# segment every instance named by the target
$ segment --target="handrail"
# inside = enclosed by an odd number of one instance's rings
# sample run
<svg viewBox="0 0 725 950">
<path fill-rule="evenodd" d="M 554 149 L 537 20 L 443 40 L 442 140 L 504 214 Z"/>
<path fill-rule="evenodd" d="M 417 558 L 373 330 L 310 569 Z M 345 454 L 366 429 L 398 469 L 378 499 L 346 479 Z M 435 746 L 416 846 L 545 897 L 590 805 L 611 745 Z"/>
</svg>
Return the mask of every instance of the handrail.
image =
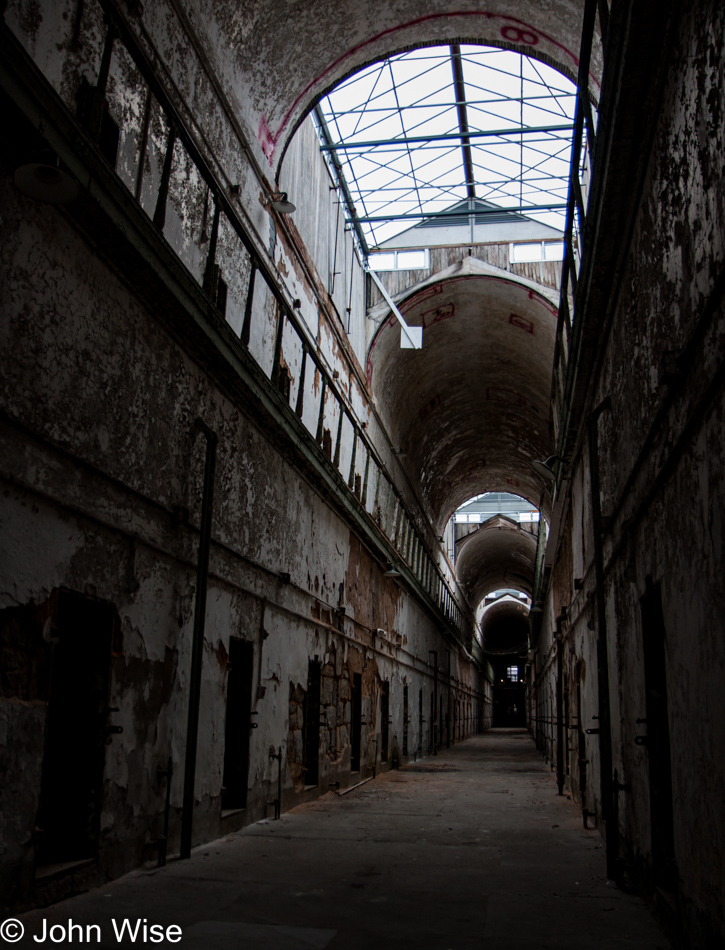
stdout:
<svg viewBox="0 0 725 950">
<path fill-rule="evenodd" d="M 573 329 L 576 324 L 576 304 L 579 270 L 578 262 L 585 251 L 583 240 L 585 233 L 587 207 L 580 174 L 583 148 L 586 148 L 590 163 L 594 161 L 596 142 L 593 113 L 589 92 L 589 74 L 594 31 L 598 9 L 603 32 L 608 9 L 605 0 L 586 0 L 583 21 L 577 87 L 565 231 L 565 251 L 562 269 L 560 300 L 556 331 L 551 392 L 552 412 L 558 445 L 556 453 L 561 455 L 561 441 L 566 428 L 564 419 L 575 368 L 573 357 Z M 579 240 L 575 244 L 575 231 Z M 570 307 L 569 295 L 573 301 Z M 574 227 L 578 218 L 578 227 Z"/>
<path fill-rule="evenodd" d="M 352 405 L 316 351 L 316 344 L 276 276 L 269 266 L 157 76 L 131 30 L 111 0 L 95 0 L 103 12 L 107 26 L 97 86 L 92 88 L 92 124 L 85 122 L 86 135 L 97 147 L 100 137 L 100 116 L 106 105 L 105 94 L 115 43 L 120 43 L 131 58 L 147 86 L 163 112 L 167 122 L 163 167 L 152 213 L 148 214 L 162 239 L 169 226 L 169 202 L 173 195 L 172 169 L 175 147 L 182 146 L 214 201 L 214 214 L 201 278 L 177 255 L 215 307 L 221 309 L 218 296 L 219 252 L 234 250 L 224 246 L 220 236 L 222 219 L 230 225 L 246 254 L 248 269 L 239 344 L 263 370 L 272 388 L 285 399 L 289 412 L 302 422 L 309 436 L 334 465 L 346 487 L 370 519 L 380 528 L 402 563 L 406 565 L 457 640 L 468 650 L 475 637 L 475 619 L 463 611 L 377 450 L 366 433 L 366 423 L 358 419 Z M 249 345 L 259 341 L 254 312 L 260 286 L 258 276 L 272 295 L 277 313 L 272 369 L 266 371 Z M 317 387 L 308 384 L 307 359 L 321 381 L 319 403 L 312 423 L 305 419 L 305 397 L 315 396 Z M 140 167 L 129 190 L 136 203 L 141 206 L 143 171 Z M 292 363 L 301 352 L 299 376 L 295 391 L 286 358 Z M 351 452 L 343 451 L 343 427 L 346 421 L 352 428 Z M 338 423 L 333 454 L 325 423 Z M 394 516 L 391 527 L 389 518 L 392 501 Z M 376 481 L 374 493 L 369 489 L 372 478 Z"/>
</svg>

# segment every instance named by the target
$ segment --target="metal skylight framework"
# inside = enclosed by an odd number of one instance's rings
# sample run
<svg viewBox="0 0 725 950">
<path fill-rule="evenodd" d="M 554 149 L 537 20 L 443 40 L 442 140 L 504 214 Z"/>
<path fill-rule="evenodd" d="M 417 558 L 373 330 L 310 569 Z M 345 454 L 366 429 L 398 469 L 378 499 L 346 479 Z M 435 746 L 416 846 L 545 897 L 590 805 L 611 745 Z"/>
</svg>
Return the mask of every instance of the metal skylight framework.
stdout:
<svg viewBox="0 0 725 950">
<path fill-rule="evenodd" d="M 513 52 L 488 47 L 450 45 L 413 50 L 371 65 L 343 82 L 319 103 L 316 113 L 323 150 L 330 155 L 347 202 L 354 209 L 353 222 L 367 247 L 375 247 L 423 219 L 461 216 L 460 202 L 468 200 L 476 216 L 508 210 L 564 231 L 577 86 L 560 73 L 540 61 Z"/>
</svg>

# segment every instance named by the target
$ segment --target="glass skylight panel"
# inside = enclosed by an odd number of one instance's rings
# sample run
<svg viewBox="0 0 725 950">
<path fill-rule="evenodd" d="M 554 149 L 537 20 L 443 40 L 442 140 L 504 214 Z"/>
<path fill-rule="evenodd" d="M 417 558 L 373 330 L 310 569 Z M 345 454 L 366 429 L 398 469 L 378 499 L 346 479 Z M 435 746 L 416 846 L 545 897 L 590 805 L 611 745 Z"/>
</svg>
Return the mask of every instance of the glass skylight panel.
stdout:
<svg viewBox="0 0 725 950">
<path fill-rule="evenodd" d="M 373 247 L 429 216 L 442 213 L 469 196 L 463 154 L 464 141 L 470 148 L 476 198 L 517 211 L 559 230 L 564 229 L 565 211 L 547 206 L 566 203 L 576 89 L 568 79 L 545 64 L 510 51 L 474 46 L 460 46 L 469 139 L 465 139 L 459 121 L 450 45 L 410 51 L 375 64 L 350 77 L 319 103 L 367 243 Z"/>
</svg>

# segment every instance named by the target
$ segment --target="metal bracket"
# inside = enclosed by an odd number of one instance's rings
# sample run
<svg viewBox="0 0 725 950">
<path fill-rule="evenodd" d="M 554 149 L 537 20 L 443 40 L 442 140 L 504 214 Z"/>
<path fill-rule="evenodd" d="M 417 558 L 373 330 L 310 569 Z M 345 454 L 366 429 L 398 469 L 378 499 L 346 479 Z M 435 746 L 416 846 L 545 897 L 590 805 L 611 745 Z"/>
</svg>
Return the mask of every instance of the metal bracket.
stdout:
<svg viewBox="0 0 725 950">
<path fill-rule="evenodd" d="M 386 289 L 380 280 L 375 271 L 370 268 L 369 264 L 365 261 L 364 266 L 366 273 L 370 275 L 376 285 L 401 326 L 401 348 L 422 349 L 423 341 L 423 327 L 409 327 L 405 320 Z"/>
</svg>

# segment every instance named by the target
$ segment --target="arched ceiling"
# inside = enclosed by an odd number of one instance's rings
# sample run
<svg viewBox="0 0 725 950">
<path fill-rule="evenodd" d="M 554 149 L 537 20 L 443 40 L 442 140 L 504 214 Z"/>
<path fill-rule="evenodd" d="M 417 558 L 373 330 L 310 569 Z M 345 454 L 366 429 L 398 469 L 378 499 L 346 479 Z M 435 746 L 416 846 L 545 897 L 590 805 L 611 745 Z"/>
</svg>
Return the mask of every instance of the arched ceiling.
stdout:
<svg viewBox="0 0 725 950">
<path fill-rule="evenodd" d="M 528 649 L 528 634 L 529 630 L 528 611 L 523 605 L 509 601 L 505 601 L 490 607 L 484 615 L 481 621 L 481 627 L 484 649 L 487 653 L 503 655 L 502 654 L 520 653 Z"/>
<path fill-rule="evenodd" d="M 404 293 L 398 305 L 409 325 L 424 327 L 422 350 L 401 349 L 397 319 L 382 305 L 370 314 L 384 319 L 370 346 L 366 373 L 394 444 L 406 454 L 405 464 L 419 483 L 432 520 L 441 532 L 454 510 L 474 495 L 489 491 L 515 492 L 548 512 L 548 485 L 531 467 L 532 460 L 546 458 L 554 452 L 550 421 L 550 391 L 557 308 L 538 286 L 471 257 L 467 257 Z"/>
<path fill-rule="evenodd" d="M 537 545 L 534 537 L 513 520 L 498 514 L 486 522 L 477 530 L 468 535 L 457 544 L 456 575 L 469 603 L 474 610 L 491 591 L 509 588 L 517 589 L 532 596 Z"/>
<path fill-rule="evenodd" d="M 584 0 L 455 0 L 430 0 L 422 5 L 419 0 L 316 0 L 312 3 L 277 0 L 246 0 L 245 4 L 228 0 L 196 0 L 190 12 L 197 30 L 206 32 L 214 47 L 226 58 L 229 84 L 237 98 L 243 118 L 271 165 L 276 168 L 286 145 L 297 124 L 320 97 L 345 77 L 363 66 L 409 47 L 451 42 L 474 43 L 511 48 L 541 58 L 575 78 L 578 66 Z M 597 98 L 601 67 L 601 50 L 597 41 L 593 52 L 590 87 Z"/>
</svg>

